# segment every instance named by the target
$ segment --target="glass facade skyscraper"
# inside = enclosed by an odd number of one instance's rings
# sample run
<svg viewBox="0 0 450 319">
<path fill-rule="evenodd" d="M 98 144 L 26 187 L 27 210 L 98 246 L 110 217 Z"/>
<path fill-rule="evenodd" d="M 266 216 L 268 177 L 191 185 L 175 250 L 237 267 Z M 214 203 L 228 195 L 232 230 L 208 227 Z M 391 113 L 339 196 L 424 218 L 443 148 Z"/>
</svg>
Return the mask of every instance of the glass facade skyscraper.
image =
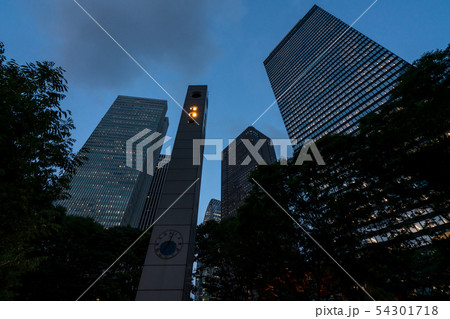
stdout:
<svg viewBox="0 0 450 319">
<path fill-rule="evenodd" d="M 258 164 L 242 141 L 247 138 L 254 146 L 259 140 L 264 139 L 266 140 L 259 150 L 259 154 L 266 163 L 270 164 L 276 161 L 275 151 L 270 139 L 265 135 L 251 126 L 245 130 L 228 146 L 223 150 L 222 155 L 221 182 L 221 218 L 223 219 L 236 214 L 238 208 L 254 185 L 248 181 L 251 172 Z M 230 148 L 235 147 L 236 161 L 234 164 L 230 163 Z M 248 156 L 251 160 L 246 165 L 242 165 Z"/>
<path fill-rule="evenodd" d="M 203 222 L 205 222 L 213 220 L 219 222 L 221 221 L 221 204 L 220 200 L 215 199 L 211 199 L 207 207 L 204 218 Z"/>
<path fill-rule="evenodd" d="M 375 110 L 388 100 L 391 91 L 398 79 L 410 66 L 407 62 L 377 43 L 319 7 L 314 5 L 309 11 L 282 40 L 270 54 L 264 62 L 265 67 L 290 139 L 297 139 L 299 146 L 307 139 L 318 139 L 328 133 L 350 133 L 358 128 L 358 122 L 362 117 Z M 414 238 L 404 244 L 415 246 L 429 245 L 433 237 L 431 228 L 448 230 L 443 226 L 449 223 L 448 217 L 437 216 L 429 206 L 404 212 L 401 217 L 397 217 L 398 229 L 386 228 L 385 220 L 379 218 L 360 231 L 365 234 L 364 243 L 376 243 L 385 242 L 393 238 L 395 232 L 414 234 Z"/>
<path fill-rule="evenodd" d="M 129 221 L 138 220 L 142 212 L 148 190 L 153 176 L 126 166 L 126 141 L 145 129 L 149 129 L 153 132 L 158 132 L 165 136 L 168 125 L 168 120 L 165 116 L 167 109 L 167 101 L 153 99 L 122 96 L 118 96 L 86 142 L 84 146 L 89 151 L 86 155 L 88 160 L 78 169 L 72 181 L 69 193 L 71 197 L 57 203 L 67 208 L 67 214 L 94 218 L 92 219 L 106 227 L 120 226 L 131 222 L 124 223 L 124 216 Z M 136 159 L 136 149 L 134 148 L 131 155 L 135 165 Z M 159 157 L 159 149 L 154 156 Z M 146 161 L 146 155 L 144 151 L 144 164 Z"/>
<path fill-rule="evenodd" d="M 357 129 L 359 119 L 374 110 L 387 101 L 390 92 L 399 76 L 405 71 L 409 64 L 385 48 L 319 7 L 315 5 L 281 41 L 265 60 L 264 64 L 288 134 L 291 139 L 296 139 L 300 145 L 307 139 L 317 139 L 328 133 L 349 133 Z"/>
<path fill-rule="evenodd" d="M 201 262 L 197 262 L 197 269 L 195 279 L 195 301 L 205 301 L 210 300 L 210 296 L 204 287 L 204 285 L 206 282 L 206 278 L 214 275 L 214 270 L 208 267 L 204 267 Z M 207 207 L 203 221 L 203 223 L 210 221 L 221 222 L 221 201 L 216 199 L 211 199 Z"/>
</svg>

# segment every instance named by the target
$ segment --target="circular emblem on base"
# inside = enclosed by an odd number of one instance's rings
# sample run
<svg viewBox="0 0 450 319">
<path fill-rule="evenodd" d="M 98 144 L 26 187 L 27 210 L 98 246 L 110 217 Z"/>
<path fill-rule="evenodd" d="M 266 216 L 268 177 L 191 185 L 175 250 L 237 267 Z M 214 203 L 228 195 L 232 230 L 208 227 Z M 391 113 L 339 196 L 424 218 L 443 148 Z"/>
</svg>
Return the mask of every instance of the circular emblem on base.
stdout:
<svg viewBox="0 0 450 319">
<path fill-rule="evenodd" d="M 169 259 L 177 255 L 182 248 L 183 240 L 182 235 L 178 231 L 172 230 L 167 230 L 160 234 L 155 243 L 154 247 L 156 255 L 162 259 Z"/>
</svg>

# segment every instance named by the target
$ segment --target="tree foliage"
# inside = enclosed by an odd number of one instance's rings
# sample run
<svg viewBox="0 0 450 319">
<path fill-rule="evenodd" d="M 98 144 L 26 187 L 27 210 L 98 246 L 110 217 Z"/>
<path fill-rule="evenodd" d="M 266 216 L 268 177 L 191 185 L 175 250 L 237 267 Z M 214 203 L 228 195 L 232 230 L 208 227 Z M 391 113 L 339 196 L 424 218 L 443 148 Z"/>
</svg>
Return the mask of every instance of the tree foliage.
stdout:
<svg viewBox="0 0 450 319">
<path fill-rule="evenodd" d="M 402 75 L 388 102 L 376 111 L 361 120 L 359 132 L 351 135 L 330 135 L 318 140 L 317 145 L 326 163 L 324 167 L 309 161 L 300 166 L 294 165 L 295 157 L 285 166 L 278 164 L 258 167 L 251 176 L 297 221 L 301 228 L 295 223 L 256 184 L 235 217 L 217 224 L 205 224 L 199 228 L 197 249 L 200 266 L 215 269 L 216 276 L 207 279 L 206 287 L 212 298 L 240 300 L 339 299 L 364 300 L 367 296 L 349 276 L 337 266 L 305 232 L 306 231 L 375 298 L 383 300 L 441 298 L 446 299 L 450 297 L 449 265 L 445 261 L 450 239 L 442 239 L 442 234 L 449 232 L 450 192 L 449 150 L 450 126 L 450 47 L 444 50 L 427 53 Z M 429 238 L 435 238 L 432 245 Z"/>
<path fill-rule="evenodd" d="M 76 157 L 72 150 L 74 141 L 71 137 L 71 131 L 74 127 L 69 111 L 63 110 L 60 105 L 67 91 L 66 81 L 63 76 L 64 70 L 50 62 L 39 62 L 19 65 L 13 60 L 6 60 L 3 44 L 0 43 L 0 146 L 0 238 L 0 300 L 75 300 L 99 277 L 140 234 L 140 230 L 124 227 L 106 229 L 91 219 L 66 215 L 63 207 L 53 204 L 58 200 L 66 198 L 70 180 L 76 172 L 76 168 L 84 162 L 86 149 L 82 149 Z M 134 300 L 150 233 L 146 235 L 132 248 L 84 295 L 83 300 Z"/>
<path fill-rule="evenodd" d="M 14 60 L 6 60 L 4 46 L 0 42 L 0 123 L 0 151 L 2 155 L 0 161 L 0 299 L 12 298 L 11 289 L 16 283 L 18 276 L 38 265 L 39 260 L 28 256 L 32 249 L 32 241 L 56 227 L 54 220 L 60 212 L 52 203 L 63 196 L 73 172 L 80 161 L 72 152 L 73 140 L 70 136 L 70 132 L 74 127 L 69 111 L 62 110 L 60 104 L 67 90 L 66 81 L 63 76 L 64 69 L 55 66 L 53 62 L 39 62 L 20 65 Z"/>
<path fill-rule="evenodd" d="M 129 227 L 118 227 L 106 229 L 91 219 L 61 214 L 57 222 L 62 227 L 35 243 L 34 254 L 40 257 L 41 261 L 38 267 L 21 278 L 21 286 L 17 291 L 16 300 L 76 300 L 120 255 L 141 233 L 140 230 Z M 147 234 L 134 246 L 83 296 L 81 300 L 134 300 L 136 295 L 149 238 L 149 234 Z"/>
</svg>

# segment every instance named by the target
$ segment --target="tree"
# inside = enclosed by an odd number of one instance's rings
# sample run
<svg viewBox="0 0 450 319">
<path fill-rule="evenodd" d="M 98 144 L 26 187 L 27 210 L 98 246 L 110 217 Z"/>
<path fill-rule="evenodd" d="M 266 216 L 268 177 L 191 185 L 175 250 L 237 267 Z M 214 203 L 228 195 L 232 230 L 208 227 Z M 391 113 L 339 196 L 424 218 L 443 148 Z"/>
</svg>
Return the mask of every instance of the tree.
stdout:
<svg viewBox="0 0 450 319">
<path fill-rule="evenodd" d="M 313 237 L 376 299 L 424 299 L 431 295 L 437 298 L 449 298 L 448 265 L 443 264 L 440 258 L 448 247 L 450 240 L 434 241 L 432 245 L 427 238 L 437 238 L 450 229 L 449 139 L 450 135 L 450 46 L 444 50 L 427 53 L 401 76 L 398 84 L 392 91 L 391 99 L 377 111 L 361 120 L 359 132 L 352 135 L 328 135 L 316 143 L 327 165 L 321 166 L 309 161 L 297 167 L 291 159 L 288 165 L 259 166 L 251 175 Z M 285 291 L 285 295 L 275 292 L 274 299 L 338 299 L 365 300 L 368 296 L 287 216 L 256 184 L 232 223 L 225 221 L 213 227 L 206 225 L 199 228 L 198 259 L 204 267 L 223 267 L 227 277 L 215 279 L 209 292 L 214 296 L 218 288 L 220 298 L 226 294 L 228 299 L 265 298 L 262 288 L 270 286 L 273 291 Z M 280 280 L 283 276 L 279 261 L 286 269 L 298 271 L 287 280 Z M 441 277 L 433 275 L 435 269 L 446 275 Z M 240 286 L 244 288 L 240 294 L 235 293 Z M 274 278 L 278 280 L 279 286 L 273 285 Z M 279 247 L 280 257 L 273 251 Z M 227 290 L 224 282 L 235 290 Z"/>
<path fill-rule="evenodd" d="M 73 141 L 69 133 L 74 127 L 69 111 L 63 110 L 60 105 L 65 96 L 67 89 L 66 81 L 63 76 L 64 70 L 55 66 L 53 62 L 39 62 L 20 65 L 14 60 L 7 60 L 4 54 L 4 45 L 0 42 L 0 123 L 0 154 L 0 233 L 0 300 L 13 298 L 12 290 L 21 274 L 39 265 L 39 259 L 30 257 L 33 248 L 32 243 L 41 236 L 46 234 L 57 226 L 54 222 L 61 213 L 60 209 L 54 207 L 53 202 L 64 197 L 71 177 L 82 158 L 76 158 L 72 151 Z"/>
<path fill-rule="evenodd" d="M 117 258 L 141 233 L 140 230 L 129 227 L 118 227 L 107 229 L 90 219 L 82 217 L 61 215 L 58 221 L 61 228 L 53 232 L 35 244 L 34 254 L 40 257 L 41 261 L 38 267 L 22 276 L 20 280 L 23 285 L 17 290 L 17 300 L 76 300 Z M 83 296 L 82 300 L 134 300 L 137 290 L 150 234 L 150 231 L 134 246 Z"/>
</svg>

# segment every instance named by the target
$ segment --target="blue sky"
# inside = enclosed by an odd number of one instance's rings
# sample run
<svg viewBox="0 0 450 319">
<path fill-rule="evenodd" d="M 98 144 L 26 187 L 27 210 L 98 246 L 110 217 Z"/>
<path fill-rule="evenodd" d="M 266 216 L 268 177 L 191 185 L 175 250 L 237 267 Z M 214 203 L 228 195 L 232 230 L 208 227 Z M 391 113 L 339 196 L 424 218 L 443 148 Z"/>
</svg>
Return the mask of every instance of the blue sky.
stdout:
<svg viewBox="0 0 450 319">
<path fill-rule="evenodd" d="M 255 121 L 264 110 L 273 102 L 274 98 L 263 64 L 264 59 L 295 24 L 315 3 L 350 25 L 374 0 L 258 1 L 233 0 L 223 1 L 214 0 L 172 1 L 78 0 L 82 5 L 115 37 L 174 98 L 182 105 L 188 84 L 207 84 L 209 88 L 209 109 L 207 123 L 207 137 L 229 139 L 235 137 Z M 16 59 L 20 63 L 42 60 L 51 60 L 66 69 L 69 91 L 62 107 L 71 110 L 76 127 L 73 135 L 76 140 L 76 151 L 82 146 L 118 94 L 168 100 L 170 125 L 168 135 L 175 136 L 181 111 L 150 78 L 131 61 L 85 14 L 72 0 L 3 0 L 0 15 L 0 40 L 5 44 L 7 57 Z M 445 48 L 450 41 L 450 0 L 379 0 L 353 27 L 409 62 L 419 58 L 426 51 Z M 199 215 L 199 220 L 203 219 L 206 206 L 211 198 L 220 199 L 220 162 L 205 162 L 203 173 Z M 257 122 L 255 127 L 272 138 L 288 138 L 278 109 L 276 105 Z"/>
</svg>

